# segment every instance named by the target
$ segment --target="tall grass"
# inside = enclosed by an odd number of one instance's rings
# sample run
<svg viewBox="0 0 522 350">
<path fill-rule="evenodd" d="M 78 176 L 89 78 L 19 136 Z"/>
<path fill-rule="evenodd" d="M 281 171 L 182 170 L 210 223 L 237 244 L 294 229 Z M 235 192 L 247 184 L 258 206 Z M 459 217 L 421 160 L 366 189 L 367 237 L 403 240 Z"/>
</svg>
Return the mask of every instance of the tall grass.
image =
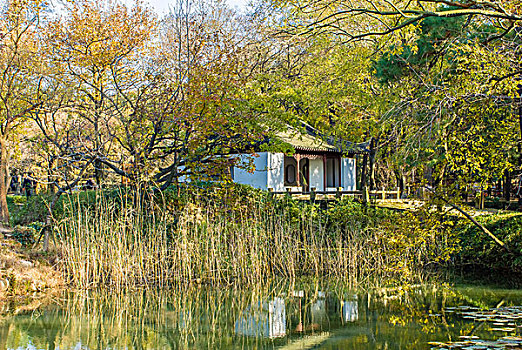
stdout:
<svg viewBox="0 0 522 350">
<path fill-rule="evenodd" d="M 119 201 L 110 200 L 101 195 L 96 196 L 93 204 L 86 206 L 79 202 L 79 197 L 69 199 L 65 217 L 54 227 L 61 241 L 59 247 L 61 251 L 63 267 L 69 282 L 83 289 L 104 285 L 120 287 L 128 287 L 154 285 L 165 285 L 171 269 L 171 257 L 167 240 L 168 236 L 164 219 L 156 216 L 156 212 L 152 209 L 146 215 L 142 202 L 133 200 L 143 196 L 129 197 L 122 193 Z"/>
<path fill-rule="evenodd" d="M 287 205 L 266 199 L 241 204 L 241 201 L 231 205 L 218 199 L 194 198 L 172 209 L 162 200 L 138 200 L 144 195 L 124 196 L 117 202 L 97 195 L 94 205 L 83 206 L 71 200 L 66 218 L 54 226 L 59 237 L 63 269 L 70 283 L 80 289 L 101 286 L 112 286 L 117 288 L 166 286 L 182 282 L 255 284 L 275 277 L 330 276 L 341 278 L 352 284 L 373 278 L 381 278 L 399 274 L 404 275 L 413 259 L 417 259 L 418 247 L 411 247 L 398 254 L 396 240 L 389 240 L 388 233 L 377 227 L 372 227 L 355 216 L 345 223 L 333 222 L 324 219 L 324 213 L 316 206 L 296 207 L 295 203 Z"/>
</svg>

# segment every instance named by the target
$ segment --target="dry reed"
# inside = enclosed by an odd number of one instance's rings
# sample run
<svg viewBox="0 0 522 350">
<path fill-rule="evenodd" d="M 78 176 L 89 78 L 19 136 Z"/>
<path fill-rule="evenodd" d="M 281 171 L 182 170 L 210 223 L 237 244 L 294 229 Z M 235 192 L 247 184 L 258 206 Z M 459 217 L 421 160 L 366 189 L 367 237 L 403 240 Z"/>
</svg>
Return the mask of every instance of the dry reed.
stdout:
<svg viewBox="0 0 522 350">
<path fill-rule="evenodd" d="M 251 285 L 277 277 L 294 278 L 301 276 L 330 277 L 340 278 L 353 285 L 372 278 L 381 278 L 390 274 L 390 266 L 401 266 L 389 260 L 396 255 L 386 253 L 391 249 L 384 237 L 382 230 L 363 228 L 356 224 L 342 227 L 338 225 L 326 225 L 320 214 L 303 210 L 297 213 L 280 205 L 268 205 L 263 202 L 236 208 L 231 208 L 221 202 L 213 200 L 193 200 L 184 205 L 175 213 L 168 212 L 165 205 L 150 205 L 125 196 L 117 202 L 97 197 L 95 205 L 85 208 L 71 200 L 69 212 L 65 219 L 55 225 L 56 234 L 61 238 L 62 267 L 69 283 L 78 288 L 84 289 L 102 286 L 110 286 L 118 288 L 161 287 L 186 282 L 209 283 L 235 283 Z M 144 196 L 131 196 L 138 199 Z"/>
</svg>

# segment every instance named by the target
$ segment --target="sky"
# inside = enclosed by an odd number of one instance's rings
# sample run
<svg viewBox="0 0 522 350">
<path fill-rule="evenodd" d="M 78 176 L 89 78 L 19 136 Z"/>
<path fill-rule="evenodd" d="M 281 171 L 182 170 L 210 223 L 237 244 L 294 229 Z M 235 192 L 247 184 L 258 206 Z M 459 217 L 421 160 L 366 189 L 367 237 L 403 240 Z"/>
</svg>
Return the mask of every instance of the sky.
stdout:
<svg viewBox="0 0 522 350">
<path fill-rule="evenodd" d="M 159 15 L 167 12 L 168 10 L 169 4 L 174 2 L 174 0 L 146 0 L 144 1 L 149 3 L 155 8 Z M 237 7 L 240 9 L 244 8 L 248 0 L 225 0 L 227 3 L 233 7 Z M 124 2 L 131 2 L 133 1 L 127 0 Z"/>
</svg>

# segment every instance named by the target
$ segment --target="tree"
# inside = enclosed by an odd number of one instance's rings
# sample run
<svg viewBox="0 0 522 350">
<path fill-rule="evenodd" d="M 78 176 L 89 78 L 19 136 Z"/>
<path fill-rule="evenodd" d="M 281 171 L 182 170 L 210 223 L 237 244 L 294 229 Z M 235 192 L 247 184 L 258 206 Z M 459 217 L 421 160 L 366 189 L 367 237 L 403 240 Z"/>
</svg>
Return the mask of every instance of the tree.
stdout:
<svg viewBox="0 0 522 350">
<path fill-rule="evenodd" d="M 502 173 L 513 168 L 516 162 L 513 151 L 519 142 L 519 124 L 515 116 L 517 103 L 517 79 L 511 74 L 517 70 L 515 43 L 520 40 L 513 33 L 491 42 L 486 41 L 498 30 L 489 24 L 479 22 L 467 25 L 465 32 L 461 29 L 464 19 L 425 19 L 418 31 L 414 41 L 390 47 L 374 64 L 375 73 L 383 84 L 394 86 L 401 98 L 401 102 L 391 107 L 383 120 L 388 126 L 389 138 L 401 138 L 400 157 L 415 166 L 426 164 L 435 171 L 432 183 L 440 184 L 444 179 L 459 180 L 461 189 L 468 183 L 478 182 L 487 187 L 487 183 L 502 177 Z M 398 127 L 406 125 L 408 130 Z"/>
<path fill-rule="evenodd" d="M 248 73 L 250 62 L 248 21 L 218 1 L 196 1 L 179 0 L 165 20 L 161 32 L 161 46 L 155 61 L 156 68 L 155 73 L 159 80 L 158 88 L 148 92 L 154 97 L 146 99 L 155 103 L 139 109 L 144 117 L 153 123 L 156 133 L 147 154 L 148 159 L 155 159 L 159 170 L 154 179 L 165 188 L 182 178 L 200 180 L 222 178 L 226 171 L 236 160 L 231 155 L 241 153 L 254 153 L 257 145 L 265 140 L 266 126 L 271 124 L 264 111 L 256 109 L 255 103 L 247 100 L 248 86 Z"/>
<path fill-rule="evenodd" d="M 136 72 L 134 60 L 138 59 L 150 42 L 156 21 L 150 11 L 143 7 L 138 3 L 131 9 L 113 2 L 86 0 L 66 4 L 65 16 L 48 21 L 42 31 L 41 45 L 44 49 L 39 54 L 50 64 L 45 76 L 53 85 L 47 84 L 48 90 L 54 91 L 47 104 L 41 104 L 25 111 L 25 116 L 33 119 L 40 133 L 30 140 L 45 154 L 47 177 L 44 181 L 58 189 L 50 205 L 45 227 L 44 250 L 48 250 L 49 236 L 49 226 L 51 222 L 53 208 L 62 194 L 78 186 L 93 167 L 97 182 L 101 185 L 102 171 L 107 167 L 121 175 L 127 175 L 122 169 L 126 155 L 121 152 L 114 135 L 118 132 L 120 117 L 127 112 L 119 108 L 119 97 L 116 76 L 128 76 L 127 71 Z M 119 168 L 112 163 L 114 154 L 118 158 L 114 163 L 123 165 Z M 122 70 L 126 73 L 118 75 Z"/>
<path fill-rule="evenodd" d="M 387 105 L 381 109 L 382 114 L 372 136 L 379 139 L 379 151 L 382 161 L 390 161 L 386 167 L 428 168 L 435 176 L 438 183 L 455 170 L 457 164 L 450 164 L 452 152 L 470 151 L 467 161 L 478 160 L 476 149 L 457 147 L 457 139 L 450 140 L 456 129 L 460 129 L 459 137 L 466 138 L 462 127 L 481 121 L 483 133 L 490 129 L 490 137 L 483 137 L 480 148 L 486 150 L 473 167 L 482 167 L 489 180 L 499 177 L 501 173 L 513 168 L 513 149 L 520 140 L 518 132 L 519 128 L 513 117 L 518 104 L 517 77 L 520 72 L 518 53 L 520 17 L 520 2 L 446 1 L 433 0 L 412 2 L 379 0 L 357 1 L 316 1 L 296 2 L 291 1 L 271 1 L 283 6 L 286 19 L 280 32 L 303 35 L 310 41 L 315 41 L 320 36 L 327 34 L 337 38 L 341 43 L 358 42 L 360 47 L 369 47 L 374 49 L 373 75 L 380 80 L 383 92 L 392 97 Z M 496 131 L 513 130 L 508 141 L 504 135 L 491 132 L 493 124 L 484 116 L 490 116 L 495 120 L 504 122 L 494 124 Z M 489 159 L 497 164 L 494 173 L 483 167 Z M 468 171 L 468 180 L 478 177 L 474 176 Z"/>
<path fill-rule="evenodd" d="M 44 64 L 39 58 L 39 53 L 41 48 L 38 36 L 42 11 L 47 3 L 41 0 L 8 0 L 3 6 L 0 16 L 0 224 L 9 224 L 9 214 L 6 197 L 9 178 L 8 174 L 10 151 L 8 147 L 8 142 L 21 124 L 26 121 L 29 113 L 41 107 L 52 93 L 52 82 L 45 78 L 44 73 L 45 69 Z"/>
<path fill-rule="evenodd" d="M 123 6 L 103 1 L 85 0 L 68 6 L 65 17 L 49 24 L 47 38 L 53 48 L 53 59 L 61 74 L 63 86 L 69 90 L 66 102 L 53 111 L 34 113 L 34 117 L 43 132 L 45 148 L 52 152 L 55 160 L 55 186 L 65 183 L 62 193 L 78 181 L 64 181 L 66 173 L 84 176 L 87 169 L 93 166 L 98 185 L 102 183 L 103 174 L 109 172 L 128 178 L 132 183 L 159 181 L 166 187 L 181 177 L 200 177 L 220 173 L 231 164 L 224 155 L 253 148 L 254 143 L 264 138 L 258 118 L 260 113 L 248 108 L 242 90 L 246 82 L 240 73 L 246 69 L 245 40 L 248 34 L 241 25 L 236 14 L 217 1 L 179 1 L 160 26 L 147 9 L 138 4 L 130 10 Z"/>
<path fill-rule="evenodd" d="M 151 11 L 137 2 L 132 9 L 117 3 L 105 1 L 83 0 L 67 4 L 64 17 L 50 22 L 46 31 L 46 40 L 52 48 L 51 58 L 60 77 L 65 98 L 53 109 L 32 114 L 44 135 L 43 141 L 54 154 L 55 165 L 50 168 L 62 169 L 55 173 L 53 184 L 63 192 L 75 186 L 79 181 L 71 180 L 69 175 L 73 174 L 73 179 L 79 179 L 77 175 L 85 173 L 89 167 L 94 167 L 95 180 L 100 186 L 106 169 L 124 176 L 129 175 L 124 171 L 126 155 L 118 142 L 118 134 L 127 128 L 125 124 L 132 111 L 126 108 L 123 92 L 130 90 L 147 83 L 139 72 L 142 67 L 143 55 L 147 53 L 156 29 L 156 20 Z M 70 170 L 67 174 L 62 170 Z"/>
<path fill-rule="evenodd" d="M 308 37 L 283 34 L 280 27 L 267 28 L 269 45 L 261 46 L 259 50 L 265 58 L 264 64 L 257 68 L 255 78 L 256 96 L 264 96 L 268 109 L 276 109 L 278 114 L 291 124 L 305 121 L 320 130 L 323 134 L 339 139 L 360 142 L 367 141 L 379 131 L 379 120 L 391 103 L 397 99 L 387 86 L 379 85 L 372 73 L 372 56 L 379 47 L 372 44 L 363 45 L 343 42 L 337 35 L 327 32 Z M 365 157 L 363 164 L 371 163 L 369 168 L 373 169 L 373 157 Z M 273 16 L 280 25 L 281 13 L 276 12 Z M 291 20 L 297 23 L 301 21 L 301 14 L 295 14 L 296 18 Z M 289 13 L 282 10 L 283 15 Z"/>
</svg>

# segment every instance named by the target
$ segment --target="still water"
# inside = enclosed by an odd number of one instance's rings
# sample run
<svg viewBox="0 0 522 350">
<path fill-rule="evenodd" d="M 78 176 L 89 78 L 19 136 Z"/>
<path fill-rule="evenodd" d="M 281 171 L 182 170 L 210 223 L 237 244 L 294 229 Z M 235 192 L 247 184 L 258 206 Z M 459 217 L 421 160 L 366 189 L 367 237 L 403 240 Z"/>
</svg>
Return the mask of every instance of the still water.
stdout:
<svg viewBox="0 0 522 350">
<path fill-rule="evenodd" d="M 520 336 L 522 319 L 515 316 L 509 327 L 501 327 L 488 323 L 484 324 L 456 312 L 459 306 L 463 309 L 484 310 L 522 305 L 522 291 L 471 286 L 456 287 L 427 285 L 398 288 L 375 288 L 368 291 L 355 291 L 325 283 L 304 283 L 300 284 L 276 284 L 249 290 L 198 287 L 160 292 L 139 292 L 118 294 L 106 292 L 97 292 L 65 294 L 38 305 L 0 304 L 0 349 L 300 349 L 430 349 L 428 342 L 459 341 L 459 336 L 473 335 L 490 341 L 507 336 Z"/>
</svg>

